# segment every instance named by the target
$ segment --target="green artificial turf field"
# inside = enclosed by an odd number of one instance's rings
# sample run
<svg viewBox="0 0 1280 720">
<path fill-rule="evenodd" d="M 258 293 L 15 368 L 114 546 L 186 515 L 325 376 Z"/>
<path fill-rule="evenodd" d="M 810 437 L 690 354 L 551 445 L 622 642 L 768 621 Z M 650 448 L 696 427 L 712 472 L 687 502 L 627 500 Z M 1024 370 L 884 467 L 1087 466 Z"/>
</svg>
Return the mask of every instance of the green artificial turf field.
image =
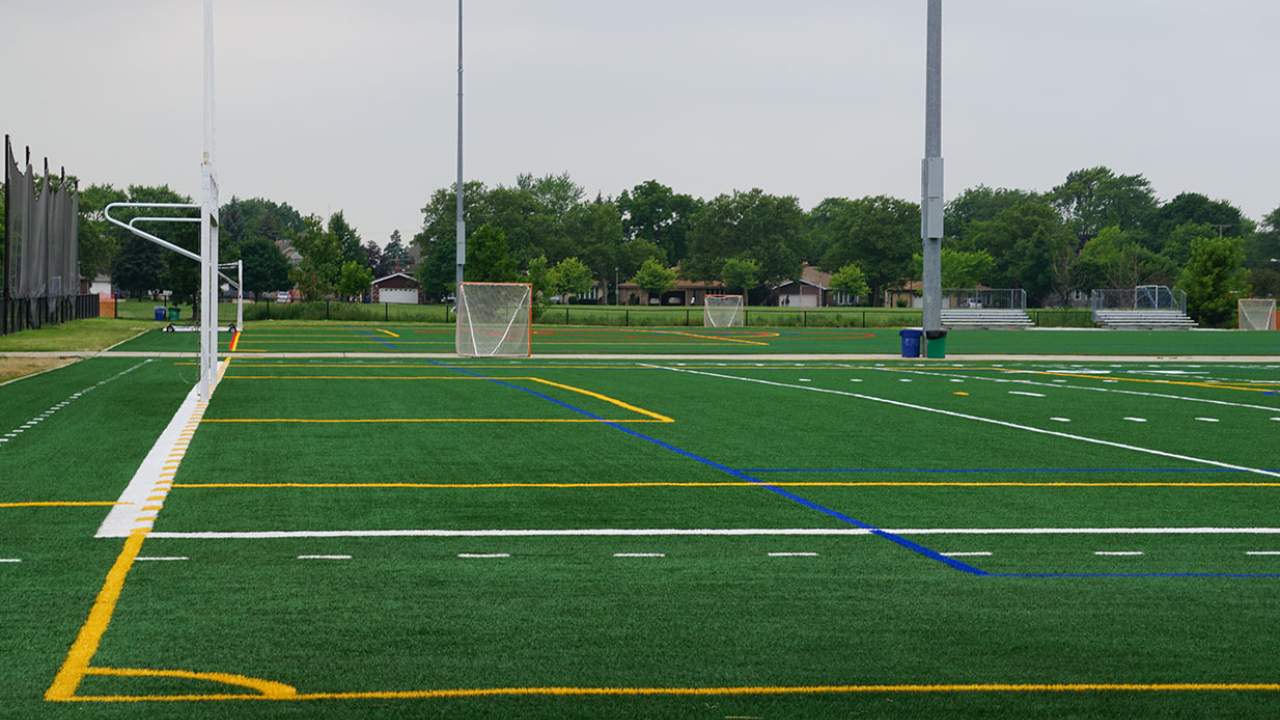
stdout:
<svg viewBox="0 0 1280 720">
<path fill-rule="evenodd" d="M 101 357 L 0 387 L 0 560 L 0 606 L 0 716 L 185 717 L 883 717 L 887 716 L 1274 717 L 1280 698 L 1273 634 L 1279 607 L 1280 363 L 1214 363 L 595 360 L 231 359 L 213 399 L 175 440 L 145 502 L 113 506 L 196 379 L 189 360 Z"/>
<path fill-rule="evenodd" d="M 751 328 L 717 329 L 678 327 L 639 328 L 552 326 L 539 325 L 534 327 L 533 350 L 536 355 L 575 354 L 789 354 L 827 353 L 850 354 L 897 354 L 900 342 L 897 329 L 825 328 Z M 1165 332 L 1159 331 L 1043 330 L 1016 332 L 993 330 L 953 331 L 948 338 L 949 354 L 1146 355 L 1280 355 L 1280 333 L 1216 331 Z M 248 322 L 236 351 L 243 353 L 453 353 L 454 325 L 363 323 L 313 321 Z M 157 330 L 119 346 L 120 351 L 197 351 L 197 333 L 165 334 Z M 221 348 L 227 350 L 230 337 L 222 333 Z"/>
</svg>

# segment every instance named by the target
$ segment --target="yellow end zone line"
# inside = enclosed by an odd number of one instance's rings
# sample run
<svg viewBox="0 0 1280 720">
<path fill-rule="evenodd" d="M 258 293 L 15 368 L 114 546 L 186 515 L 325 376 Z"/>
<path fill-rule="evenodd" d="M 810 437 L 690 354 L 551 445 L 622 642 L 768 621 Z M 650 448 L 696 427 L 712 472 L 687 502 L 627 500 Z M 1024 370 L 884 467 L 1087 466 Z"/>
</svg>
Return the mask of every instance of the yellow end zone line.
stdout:
<svg viewBox="0 0 1280 720">
<path fill-rule="evenodd" d="M 389 330 L 378 328 L 377 331 L 387 335 L 394 338 L 399 338 L 402 337 L 398 334 Z"/>
<path fill-rule="evenodd" d="M 763 485 L 778 487 L 836 487 L 859 488 L 899 487 L 940 488 L 1243 488 L 1280 488 L 1280 483 L 1159 483 L 1113 482 L 1080 483 L 1058 482 L 917 482 L 875 481 L 863 482 L 829 481 L 766 482 L 758 483 L 742 481 L 708 482 L 655 482 L 564 483 L 421 483 L 401 482 L 371 483 L 174 483 L 173 488 L 200 489 L 333 489 L 340 488 L 363 489 L 629 489 L 652 488 L 757 488 Z"/>
<path fill-rule="evenodd" d="M 29 502 L 0 502 L 0 508 L 43 508 L 66 507 L 110 507 L 120 505 L 129 504 L 113 501 L 31 501 Z"/>
</svg>

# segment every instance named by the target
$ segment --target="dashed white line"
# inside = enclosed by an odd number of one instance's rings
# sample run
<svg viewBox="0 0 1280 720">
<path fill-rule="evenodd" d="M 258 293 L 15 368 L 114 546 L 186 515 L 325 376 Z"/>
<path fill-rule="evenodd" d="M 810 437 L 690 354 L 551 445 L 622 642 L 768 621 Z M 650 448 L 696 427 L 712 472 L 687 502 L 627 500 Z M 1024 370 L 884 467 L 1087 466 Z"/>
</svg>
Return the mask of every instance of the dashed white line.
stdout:
<svg viewBox="0 0 1280 720">
<path fill-rule="evenodd" d="M 973 551 L 971 552 L 968 551 L 964 552 L 946 552 L 940 554 L 946 557 L 987 557 L 992 556 L 993 553 L 988 551 Z"/>
<path fill-rule="evenodd" d="M 1072 419 L 1063 417 L 1051 417 L 1050 420 L 1055 422 L 1066 423 L 1070 423 Z"/>
<path fill-rule="evenodd" d="M 191 558 L 185 556 L 140 556 L 135 558 L 136 561 L 166 562 L 181 561 L 187 561 Z"/>
<path fill-rule="evenodd" d="M 456 557 L 463 559 L 489 559 L 508 558 L 512 556 L 508 553 L 459 553 Z"/>
<path fill-rule="evenodd" d="M 812 381 L 810 378 L 799 378 L 799 382 L 807 383 Z"/>
<path fill-rule="evenodd" d="M 770 552 L 766 555 L 769 557 L 817 557 L 819 554 L 815 552 Z"/>
<path fill-rule="evenodd" d="M 1147 421 L 1145 418 L 1128 416 L 1123 418 L 1126 421 L 1137 423 L 1146 423 Z"/>
<path fill-rule="evenodd" d="M 18 558 L 0 558 L 0 563 L 10 563 L 10 564 L 23 562 Z"/>
<path fill-rule="evenodd" d="M 1008 391 L 1008 394 L 1012 395 L 1021 396 L 1041 398 L 1047 397 L 1044 394 L 1024 391 Z"/>
<path fill-rule="evenodd" d="M 1144 554 L 1143 551 L 1095 551 L 1093 555 L 1102 556 L 1140 556 Z"/>
<path fill-rule="evenodd" d="M 903 378 L 905 379 L 899 379 L 899 382 L 904 383 L 911 383 L 912 381 L 911 379 L 907 379 Z"/>
<path fill-rule="evenodd" d="M 667 556 L 663 553 L 614 553 L 612 557 L 619 558 L 664 558 Z"/>
<path fill-rule="evenodd" d="M 1209 417 L 1196 417 L 1195 420 L 1203 422 L 1214 423 L 1218 423 L 1220 419 Z"/>
<path fill-rule="evenodd" d="M 348 560 L 352 559 L 352 555 L 300 555 L 296 557 L 299 560 Z"/>
<path fill-rule="evenodd" d="M 1280 551 L 1246 551 L 1245 555 L 1252 556 L 1280 556 Z"/>
</svg>

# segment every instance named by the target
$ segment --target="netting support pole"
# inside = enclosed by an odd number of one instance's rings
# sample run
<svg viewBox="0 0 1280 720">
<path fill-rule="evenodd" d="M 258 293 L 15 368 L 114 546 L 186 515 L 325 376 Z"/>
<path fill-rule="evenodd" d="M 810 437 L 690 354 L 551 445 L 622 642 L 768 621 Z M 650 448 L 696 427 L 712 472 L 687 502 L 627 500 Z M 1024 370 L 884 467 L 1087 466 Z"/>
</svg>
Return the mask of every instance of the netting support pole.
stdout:
<svg viewBox="0 0 1280 720">
<path fill-rule="evenodd" d="M 457 78 L 458 82 L 457 103 L 457 178 L 455 187 L 456 213 L 456 270 L 455 301 L 464 279 L 464 271 L 466 259 L 466 234 L 464 210 L 463 128 L 463 0 L 458 0 L 458 57 Z"/>
<path fill-rule="evenodd" d="M 0 335 L 6 335 L 10 333 L 9 321 L 11 305 L 11 271 L 12 254 L 11 247 L 12 243 L 8 233 L 7 220 L 11 211 L 10 193 L 11 179 L 9 173 L 10 164 L 9 159 L 12 155 L 11 139 L 9 135 L 5 133 L 5 161 L 4 206 L 6 210 L 6 221 L 4 246 L 0 248 L 3 253 L 3 276 L 0 280 L 3 284 L 3 289 L 0 295 L 0 307 L 3 311 L 0 315 Z"/>
<path fill-rule="evenodd" d="M 925 155 L 922 165 L 921 231 L 923 248 L 923 324 L 926 331 L 941 330 L 942 279 L 941 274 L 941 243 L 944 231 L 944 209 L 941 111 L 942 107 L 941 87 L 942 79 L 942 0 L 928 0 L 926 80 Z"/>
</svg>

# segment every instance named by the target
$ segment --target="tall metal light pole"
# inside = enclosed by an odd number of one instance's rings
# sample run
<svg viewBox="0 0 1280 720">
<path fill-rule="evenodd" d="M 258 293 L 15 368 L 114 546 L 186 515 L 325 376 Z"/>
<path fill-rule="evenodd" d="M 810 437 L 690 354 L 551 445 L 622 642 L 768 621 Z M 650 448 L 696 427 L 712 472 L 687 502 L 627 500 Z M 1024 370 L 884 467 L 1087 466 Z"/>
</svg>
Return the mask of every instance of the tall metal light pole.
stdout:
<svg viewBox="0 0 1280 720">
<path fill-rule="evenodd" d="M 925 157 L 922 164 L 922 180 L 921 229 L 923 248 L 923 322 L 925 331 L 941 330 L 941 242 L 944 231 L 944 208 L 941 112 L 942 106 L 941 90 L 942 76 L 942 0 L 928 0 Z"/>
<path fill-rule="evenodd" d="M 458 102 L 457 115 L 457 178 L 455 187 L 456 199 L 456 277 L 455 298 L 464 278 L 464 268 L 466 260 L 466 232 L 464 215 L 463 132 L 463 0 L 458 0 L 458 89 L 457 98 Z"/>
<path fill-rule="evenodd" d="M 203 7 L 204 29 L 203 36 L 204 55 L 203 62 L 203 148 L 201 165 L 202 191 L 200 222 L 201 288 L 200 339 L 200 396 L 205 402 L 209 402 L 217 368 L 217 356 L 218 230 L 217 223 L 218 201 L 217 175 L 214 163 L 215 137 L 213 0 L 204 0 Z"/>
</svg>

